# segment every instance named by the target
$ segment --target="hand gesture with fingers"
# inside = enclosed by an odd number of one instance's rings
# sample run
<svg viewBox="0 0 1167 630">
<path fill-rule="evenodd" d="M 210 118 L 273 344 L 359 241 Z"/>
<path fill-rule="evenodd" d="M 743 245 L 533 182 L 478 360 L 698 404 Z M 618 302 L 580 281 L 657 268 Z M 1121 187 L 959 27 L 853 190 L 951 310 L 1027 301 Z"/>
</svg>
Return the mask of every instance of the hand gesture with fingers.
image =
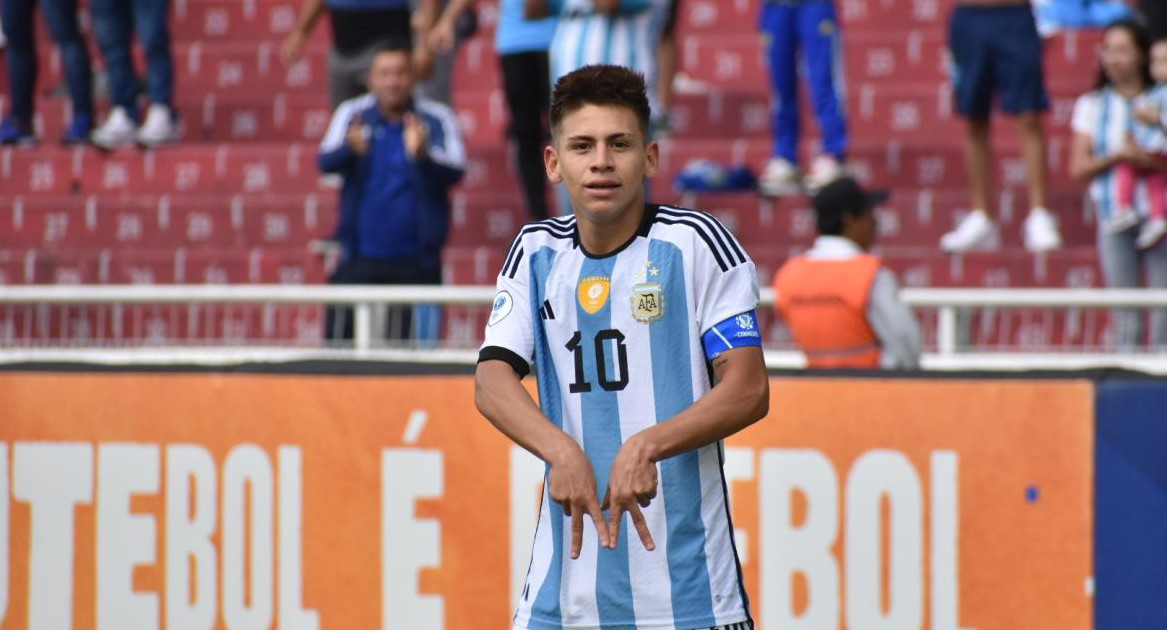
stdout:
<svg viewBox="0 0 1167 630">
<path fill-rule="evenodd" d="M 634 435 L 621 448 L 613 462 L 606 495 L 600 509 L 609 510 L 609 549 L 616 549 L 623 513 L 627 512 L 646 550 L 652 551 L 656 548 L 654 542 L 641 509 L 648 507 L 657 494 L 658 476 L 656 465 L 648 456 L 640 441 Z"/>
<path fill-rule="evenodd" d="M 369 150 L 369 137 L 365 125 L 358 119 L 353 119 L 346 132 L 346 140 L 356 155 L 363 156 L 367 154 Z"/>
<path fill-rule="evenodd" d="M 428 143 L 429 131 L 425 122 L 413 112 L 404 115 L 404 140 L 406 151 L 410 158 L 416 161 L 424 159 L 428 154 Z"/>
<path fill-rule="evenodd" d="M 599 546 L 609 547 L 608 530 L 596 494 L 596 479 L 590 462 L 577 444 L 574 447 L 565 451 L 556 461 L 552 462 L 548 480 L 551 498 L 563 507 L 564 514 L 571 517 L 572 542 L 571 551 L 571 559 L 578 559 L 582 546 L 585 515 L 591 518 L 597 531 Z"/>
</svg>

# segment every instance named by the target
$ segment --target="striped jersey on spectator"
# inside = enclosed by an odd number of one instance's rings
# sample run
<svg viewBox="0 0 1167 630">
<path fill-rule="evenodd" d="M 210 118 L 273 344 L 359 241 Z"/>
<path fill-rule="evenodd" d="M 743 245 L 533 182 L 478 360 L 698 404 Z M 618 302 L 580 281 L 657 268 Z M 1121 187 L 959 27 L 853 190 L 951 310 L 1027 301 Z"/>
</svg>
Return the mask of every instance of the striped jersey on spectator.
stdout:
<svg viewBox="0 0 1167 630">
<path fill-rule="evenodd" d="M 1130 136 L 1134 127 L 1133 106 L 1134 100 L 1127 99 L 1109 86 L 1080 95 L 1075 104 L 1071 125 L 1074 132 L 1088 136 L 1091 140 L 1093 155 L 1104 156 L 1118 151 Z M 1117 180 L 1112 169 L 1091 180 L 1088 194 L 1098 216 L 1103 219 L 1109 218 L 1117 204 Z M 1142 216 L 1149 212 L 1145 182 L 1140 180 L 1135 187 L 1134 207 Z"/>
<path fill-rule="evenodd" d="M 584 66 L 602 64 L 624 66 L 640 73 L 645 77 L 650 104 L 654 112 L 660 111 L 657 90 L 657 48 L 672 0 L 621 0 L 621 9 L 616 13 L 602 13 L 597 11 L 593 0 L 552 0 L 552 12 L 558 14 L 559 20 L 550 52 L 552 84 L 561 77 Z"/>
</svg>

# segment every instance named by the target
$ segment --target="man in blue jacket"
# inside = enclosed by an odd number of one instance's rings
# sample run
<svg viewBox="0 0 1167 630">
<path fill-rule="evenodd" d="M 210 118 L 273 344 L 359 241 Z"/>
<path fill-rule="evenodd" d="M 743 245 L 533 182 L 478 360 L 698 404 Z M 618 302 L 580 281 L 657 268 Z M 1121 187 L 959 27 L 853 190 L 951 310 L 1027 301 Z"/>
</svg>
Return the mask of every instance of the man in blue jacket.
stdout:
<svg viewBox="0 0 1167 630">
<path fill-rule="evenodd" d="M 344 180 L 340 202 L 340 217 L 335 239 L 342 248 L 341 262 L 329 282 L 336 284 L 441 284 L 441 250 L 447 236 L 449 216 L 449 189 L 461 179 L 465 164 L 465 150 L 454 112 L 447 106 L 412 97 L 414 81 L 411 45 L 390 42 L 373 55 L 369 76 L 369 93 L 342 103 L 337 109 L 318 153 L 321 172 L 339 174 Z M 391 309 L 389 339 L 410 338 L 411 309 Z M 330 338 L 351 338 L 352 326 L 348 312 L 330 311 L 326 334 Z"/>
</svg>

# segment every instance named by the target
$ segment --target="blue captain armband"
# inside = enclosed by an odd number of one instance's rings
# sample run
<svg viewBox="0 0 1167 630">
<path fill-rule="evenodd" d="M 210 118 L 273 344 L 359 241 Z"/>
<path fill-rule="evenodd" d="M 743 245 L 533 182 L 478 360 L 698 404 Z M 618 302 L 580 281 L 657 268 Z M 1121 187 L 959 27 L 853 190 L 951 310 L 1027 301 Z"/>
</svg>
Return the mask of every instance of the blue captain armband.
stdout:
<svg viewBox="0 0 1167 630">
<path fill-rule="evenodd" d="M 757 323 L 756 310 L 751 310 L 721 321 L 704 333 L 702 340 L 707 360 L 712 360 L 727 350 L 743 347 L 761 347 L 762 341 Z"/>
</svg>

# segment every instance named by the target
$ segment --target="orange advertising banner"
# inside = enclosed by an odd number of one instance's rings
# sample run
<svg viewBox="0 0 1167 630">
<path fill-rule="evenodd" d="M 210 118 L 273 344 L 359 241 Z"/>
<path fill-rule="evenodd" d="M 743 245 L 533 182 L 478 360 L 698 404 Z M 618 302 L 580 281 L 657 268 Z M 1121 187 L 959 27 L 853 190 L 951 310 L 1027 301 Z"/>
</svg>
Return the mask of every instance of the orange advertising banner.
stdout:
<svg viewBox="0 0 1167 630">
<path fill-rule="evenodd" d="M 544 466 L 497 433 L 473 408 L 473 380 L 465 376 L 339 376 L 181 373 L 0 373 L 0 579 L 0 629 L 209 628 L 506 630 L 526 572 Z M 774 378 L 770 417 L 726 443 L 726 469 L 744 572 L 759 628 L 1083 629 L 1091 628 L 1093 385 L 1084 381 L 911 380 Z"/>
</svg>

